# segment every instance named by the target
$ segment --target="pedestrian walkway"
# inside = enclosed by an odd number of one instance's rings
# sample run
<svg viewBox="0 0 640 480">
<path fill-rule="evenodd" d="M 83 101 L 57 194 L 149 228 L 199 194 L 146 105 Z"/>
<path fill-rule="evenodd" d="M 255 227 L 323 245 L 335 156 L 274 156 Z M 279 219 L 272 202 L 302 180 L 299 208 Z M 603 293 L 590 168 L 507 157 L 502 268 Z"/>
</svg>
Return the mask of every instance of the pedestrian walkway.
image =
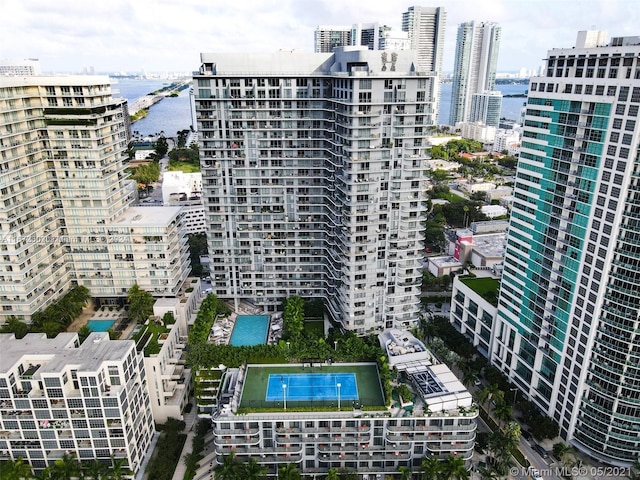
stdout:
<svg viewBox="0 0 640 480">
<path fill-rule="evenodd" d="M 183 417 L 185 424 L 185 428 L 187 431 L 187 437 L 180 458 L 173 475 L 173 480 L 183 480 L 186 470 L 185 459 L 186 455 L 192 452 L 193 440 L 196 434 L 197 419 L 197 406 L 196 408 L 193 398 L 191 402 L 194 406 L 189 413 L 185 413 Z"/>
</svg>

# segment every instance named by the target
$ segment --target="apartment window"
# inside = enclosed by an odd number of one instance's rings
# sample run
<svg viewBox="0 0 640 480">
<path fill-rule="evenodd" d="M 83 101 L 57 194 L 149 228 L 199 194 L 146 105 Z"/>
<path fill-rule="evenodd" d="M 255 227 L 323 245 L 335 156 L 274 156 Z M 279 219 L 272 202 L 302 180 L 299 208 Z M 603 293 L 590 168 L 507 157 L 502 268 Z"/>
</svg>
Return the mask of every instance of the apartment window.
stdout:
<svg viewBox="0 0 640 480">
<path fill-rule="evenodd" d="M 619 92 L 618 97 L 618 101 L 623 102 L 627 101 L 629 93 L 629 87 L 623 86 L 621 86 Z"/>
</svg>

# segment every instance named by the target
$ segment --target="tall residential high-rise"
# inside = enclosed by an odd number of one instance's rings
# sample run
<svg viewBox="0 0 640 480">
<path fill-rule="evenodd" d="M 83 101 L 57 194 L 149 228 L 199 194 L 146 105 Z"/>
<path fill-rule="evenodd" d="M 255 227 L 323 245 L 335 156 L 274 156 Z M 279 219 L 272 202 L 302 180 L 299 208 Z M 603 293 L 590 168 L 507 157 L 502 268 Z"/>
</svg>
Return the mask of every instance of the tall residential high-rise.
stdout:
<svg viewBox="0 0 640 480">
<path fill-rule="evenodd" d="M 415 51 L 400 51 L 388 56 L 359 47 L 344 47 L 331 54 L 286 52 L 267 55 L 249 54 L 202 54 L 202 67 L 194 78 L 205 205 L 213 292 L 223 299 L 248 300 L 273 312 L 288 295 L 323 298 L 332 317 L 360 335 L 392 326 L 405 327 L 413 325 L 417 317 L 421 276 L 422 220 L 425 213 L 425 186 L 422 179 L 425 166 L 424 139 L 427 126 L 434 124 L 433 76 L 418 74 Z"/>
<path fill-rule="evenodd" d="M 319 25 L 314 32 L 314 51 L 317 53 L 331 53 L 335 47 L 340 47 L 351 45 L 352 28 L 351 26 Z"/>
<path fill-rule="evenodd" d="M 41 67 L 38 59 L 28 59 L 16 60 L 2 59 L 0 62 L 0 76 L 5 75 L 12 75 L 10 76 L 19 75 L 19 76 L 26 75 L 41 75 Z"/>
<path fill-rule="evenodd" d="M 389 42 L 385 43 L 385 38 L 390 32 L 390 27 L 376 23 L 358 23 L 351 26 L 334 26 L 322 25 L 317 27 L 314 33 L 315 53 L 331 53 L 335 47 L 354 46 L 364 46 L 371 50 L 383 50 L 387 46 L 392 45 L 397 46 L 398 42 L 393 43 Z"/>
<path fill-rule="evenodd" d="M 402 14 L 402 30 L 408 32 L 411 48 L 417 51 L 419 70 L 440 74 L 441 70 L 443 52 L 446 21 L 446 13 L 443 7 L 429 7 L 411 6 L 407 11 Z"/>
<path fill-rule="evenodd" d="M 497 63 L 501 32 L 501 28 L 496 23 L 471 21 L 460 24 L 458 29 L 453 78 L 452 93 L 449 124 L 454 125 L 459 122 L 468 121 L 470 115 L 472 95 L 478 93 L 495 90 L 495 80 Z"/>
<path fill-rule="evenodd" d="M 52 303 L 74 285 L 78 284 L 88 287 L 93 297 L 100 299 L 126 297 L 128 289 L 135 283 L 156 296 L 171 295 L 178 291 L 189 271 L 187 248 L 179 208 L 150 210 L 130 207 L 135 197 L 135 184 L 127 179 L 124 160 L 129 136 L 129 121 L 126 100 L 112 98 L 109 78 L 105 76 L 0 76 L 0 111 L 3 117 L 0 126 L 0 188 L 3 204 L 0 214 L 1 253 L 0 272 L 0 323 L 11 315 L 28 321 L 32 315 Z"/>
<path fill-rule="evenodd" d="M 49 340 L 45 334 L 31 333 L 19 340 L 12 334 L 0 334 L 0 423 L 0 460 L 21 458 L 38 473 L 67 455 L 85 464 L 96 460 L 110 467 L 120 462 L 122 478 L 134 478 L 140 471 L 155 432 L 142 354 L 136 350 L 135 342 L 126 340 L 110 340 L 107 332 L 91 333 L 81 345 L 77 333 L 61 333 Z"/>
<path fill-rule="evenodd" d="M 600 44 L 603 35 L 579 35 L 576 47 L 549 50 L 543 75 L 531 79 L 521 145 L 491 359 L 540 409 L 559 423 L 561 435 L 582 451 L 609 464 L 628 465 L 638 458 L 640 447 L 640 275 L 639 263 L 640 215 L 640 121 L 640 37 L 614 37 L 609 44 Z"/>
<path fill-rule="evenodd" d="M 442 61 L 445 37 L 446 13 L 443 7 L 431 7 L 411 6 L 402 15 L 402 30 L 408 33 L 410 48 L 417 51 L 419 70 L 425 72 L 434 77 L 433 88 L 433 93 L 435 113 L 435 123 L 438 124 L 438 115 L 440 103 L 440 77 L 442 70 Z"/>
<path fill-rule="evenodd" d="M 483 122 L 486 126 L 499 127 L 502 102 L 502 93 L 499 91 L 484 91 L 486 92 L 472 94 L 471 99 L 471 105 L 469 117 L 469 122 Z"/>
</svg>

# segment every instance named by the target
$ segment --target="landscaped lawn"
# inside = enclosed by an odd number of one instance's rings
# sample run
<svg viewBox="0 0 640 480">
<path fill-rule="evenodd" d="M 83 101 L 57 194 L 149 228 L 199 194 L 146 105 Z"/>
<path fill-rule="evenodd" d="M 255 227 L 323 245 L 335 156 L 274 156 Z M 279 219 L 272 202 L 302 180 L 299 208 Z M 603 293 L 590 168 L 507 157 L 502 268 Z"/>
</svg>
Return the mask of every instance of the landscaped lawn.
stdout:
<svg viewBox="0 0 640 480">
<path fill-rule="evenodd" d="M 186 173 L 195 173 L 200 172 L 200 165 L 191 163 L 176 161 L 170 161 L 168 167 L 168 171 L 182 171 Z"/>
<path fill-rule="evenodd" d="M 499 287 L 499 281 L 489 277 L 474 278 L 460 278 L 461 282 L 468 286 L 486 300 L 496 306 L 497 306 L 497 298 Z"/>
<path fill-rule="evenodd" d="M 315 337 L 324 338 L 324 321 L 320 320 L 318 321 L 305 321 L 304 326 L 304 332 Z"/>
</svg>

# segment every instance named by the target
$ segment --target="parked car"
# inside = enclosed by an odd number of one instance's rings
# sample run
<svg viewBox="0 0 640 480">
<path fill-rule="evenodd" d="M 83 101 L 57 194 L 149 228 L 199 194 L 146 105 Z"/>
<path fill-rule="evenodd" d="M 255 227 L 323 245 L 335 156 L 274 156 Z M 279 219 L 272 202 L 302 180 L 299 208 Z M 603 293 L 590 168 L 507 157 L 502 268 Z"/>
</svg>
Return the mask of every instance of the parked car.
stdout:
<svg viewBox="0 0 640 480">
<path fill-rule="evenodd" d="M 536 452 L 540 454 L 540 455 L 543 459 L 547 459 L 549 456 L 548 452 L 541 446 L 538 444 L 534 444 L 532 447 Z"/>
<path fill-rule="evenodd" d="M 529 476 L 534 480 L 544 480 L 540 473 L 536 468 L 530 467 L 529 466 L 528 472 Z"/>
<path fill-rule="evenodd" d="M 532 435 L 526 430 L 523 430 L 521 431 L 521 435 L 525 440 L 529 441 L 532 439 Z"/>
</svg>

